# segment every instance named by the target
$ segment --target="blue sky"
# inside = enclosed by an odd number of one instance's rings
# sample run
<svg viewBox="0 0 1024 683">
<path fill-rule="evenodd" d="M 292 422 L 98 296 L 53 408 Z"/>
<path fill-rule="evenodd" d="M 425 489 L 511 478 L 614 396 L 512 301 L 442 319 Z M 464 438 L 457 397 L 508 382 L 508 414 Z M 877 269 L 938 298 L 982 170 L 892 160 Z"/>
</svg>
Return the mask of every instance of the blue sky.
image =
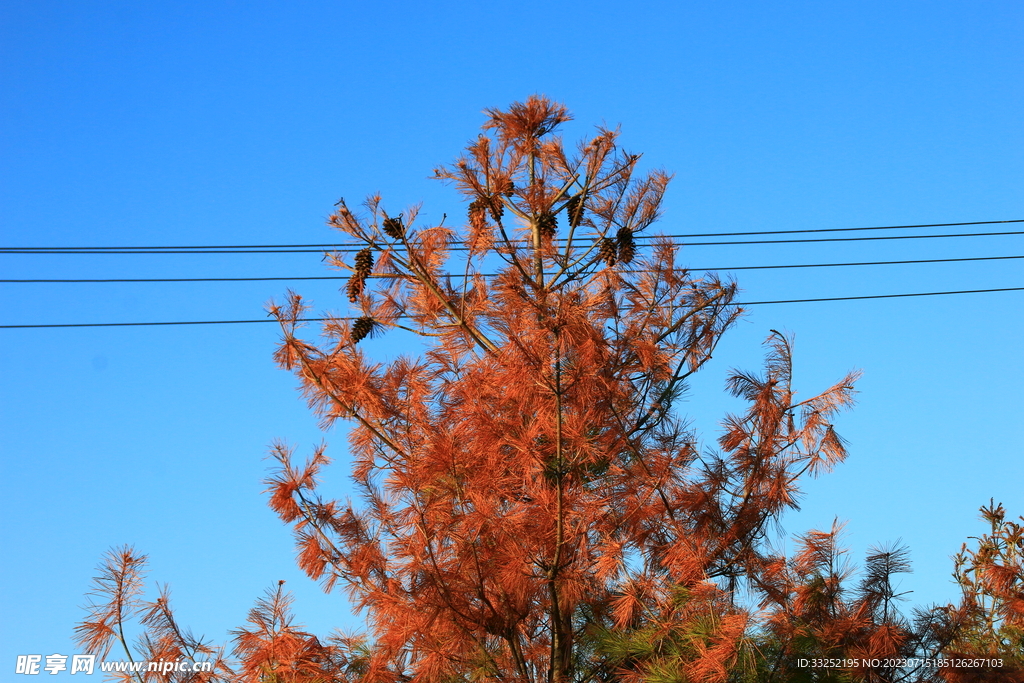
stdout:
<svg viewBox="0 0 1024 683">
<path fill-rule="evenodd" d="M 340 195 L 353 203 L 375 191 L 397 208 L 423 200 L 425 217 L 462 214 L 452 190 L 427 179 L 435 165 L 452 160 L 483 123 L 482 112 L 540 92 L 565 103 L 576 116 L 565 137 L 586 137 L 596 124 L 622 125 L 624 146 L 675 174 L 659 229 L 671 234 L 1024 219 L 1024 50 L 1024 9 L 1018 2 L 498 3 L 150 2 L 11 2 L 0 7 L 0 227 L 3 246 L 322 243 L 334 239 L 323 221 Z M 242 622 L 254 599 L 280 578 L 296 593 L 299 618 L 317 633 L 360 626 L 341 595 L 325 596 L 294 568 L 290 538 L 260 496 L 267 446 L 278 437 L 306 452 L 323 438 L 339 461 L 325 485 L 346 495 L 344 432 L 320 433 L 287 375 L 270 360 L 278 336 L 271 325 L 0 330 L 0 441 L 3 530 L 1 667 L 13 666 L 15 654 L 77 653 L 69 637 L 101 553 L 126 542 L 151 555 L 151 581 L 168 582 L 182 622 L 220 642 Z M 753 307 L 695 383 L 683 408 L 712 444 L 721 414 L 740 408 L 722 392 L 729 367 L 757 368 L 769 328 L 796 335 L 796 386 L 808 395 L 855 367 L 864 370 L 858 407 L 837 422 L 852 455 L 835 473 L 807 484 L 803 510 L 783 520 L 791 534 L 843 520 L 854 562 L 874 543 L 908 543 L 916 572 L 901 581 L 913 605 L 955 599 L 949 556 L 982 528 L 975 511 L 994 496 L 1014 517 L 1024 513 L 1024 460 L 1020 439 L 1024 292 Z M 0 324 L 253 319 L 289 282 L 169 284 L 0 284 Z M 1020 260 L 943 264 L 735 272 L 746 301 L 1024 286 Z M 49 278 L 311 276 L 327 274 L 317 255 L 0 255 L 3 279 Z M 1024 237 L 683 248 L 694 267 L 1023 255 Z M 290 283 L 324 309 L 347 310 L 336 283 Z M 1014 224 L 917 233 L 1014 230 Z"/>
</svg>

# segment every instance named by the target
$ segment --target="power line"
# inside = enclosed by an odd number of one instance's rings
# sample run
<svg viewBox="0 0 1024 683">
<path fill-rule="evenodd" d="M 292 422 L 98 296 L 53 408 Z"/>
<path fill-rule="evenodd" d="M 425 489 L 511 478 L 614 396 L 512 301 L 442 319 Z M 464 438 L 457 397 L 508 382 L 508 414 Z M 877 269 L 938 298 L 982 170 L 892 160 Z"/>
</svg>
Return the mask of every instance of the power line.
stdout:
<svg viewBox="0 0 1024 683">
<path fill-rule="evenodd" d="M 776 304 L 823 302 L 897 298 L 950 295 L 1016 291 L 1024 291 L 1024 287 L 1015 287 L 1011 288 L 1001 288 L 970 290 L 892 294 L 839 297 L 814 298 L 733 303 L 728 305 L 742 306 Z"/>
<path fill-rule="evenodd" d="M 340 276 L 310 276 L 288 277 L 163 278 L 53 279 L 0 279 L 0 283 L 157 283 L 180 282 L 216 282 L 342 280 L 347 279 L 348 275 Z M 884 261 L 804 264 L 765 265 L 718 267 L 688 267 L 684 269 L 693 272 L 775 269 L 889 265 L 902 265 L 932 263 L 970 262 L 981 261 L 1023 259 L 1024 255 L 998 256 Z M 637 270 L 627 270 L 621 272 L 632 273 L 650 272 Z M 458 274 L 452 274 L 447 277 L 461 278 L 466 276 Z M 481 277 L 495 277 L 494 273 L 485 273 Z M 370 277 L 381 277 L 376 274 Z"/>
<path fill-rule="evenodd" d="M 109 279 L 0 279 L 0 283 L 155 283 L 178 282 L 230 282 L 253 281 L 288 281 L 311 280 L 341 280 L 348 279 L 348 275 L 342 276 L 318 276 L 296 277 L 250 277 L 228 278 L 131 278 Z"/>
<path fill-rule="evenodd" d="M 813 243 L 921 239 L 977 237 L 1015 235 L 1024 234 L 1024 230 L 1003 232 L 918 235 L 898 235 L 886 236 L 768 240 L 722 241 L 710 242 L 683 242 L 678 246 L 713 246 L 771 244 Z M 229 250 L 215 249 L 193 250 L 139 250 L 95 251 L 74 250 L 22 251 L 7 249 L 0 249 L 0 254 L 30 254 L 37 255 L 80 254 L 96 255 L 105 254 L 244 254 L 253 253 L 272 254 L 295 253 L 323 253 L 322 249 L 243 249 Z M 361 249 L 334 249 L 334 253 L 353 253 Z M 467 251 L 469 247 L 448 247 L 448 251 Z M 671 238 L 680 236 L 664 236 Z"/>
<path fill-rule="evenodd" d="M 1024 222 L 1024 219 L 1016 219 L 1012 220 L 930 224 L 862 227 L 844 228 L 783 230 L 775 231 L 753 231 L 722 233 L 710 233 L 668 236 L 682 238 L 701 237 L 734 236 L 780 234 L 821 233 L 878 230 L 903 229 L 934 227 L 951 227 L 955 226 L 1015 223 Z M 635 237 L 654 238 L 650 235 L 638 235 Z"/>
<path fill-rule="evenodd" d="M 0 247 L 0 254 L 154 254 L 158 253 L 177 254 L 210 253 L 321 253 L 323 249 L 332 249 L 339 252 L 355 251 L 364 247 L 362 243 L 335 243 L 329 244 L 277 245 L 159 246 L 123 247 Z M 663 235 L 662 237 L 673 239 L 687 239 L 697 237 L 744 236 L 779 234 L 816 233 L 937 227 L 1015 223 L 1024 222 L 1024 218 L 1012 220 L 869 227 L 736 232 Z M 914 239 L 1024 234 L 1019 232 L 968 233 L 963 234 L 881 236 L 853 238 L 840 238 L 707 242 L 686 242 L 687 246 L 847 241 L 897 239 Z M 660 236 L 640 234 L 634 237 L 652 239 Z M 465 250 L 465 247 L 449 247 L 454 251 Z M 575 241 L 584 241 L 589 238 L 575 238 Z"/>
<path fill-rule="evenodd" d="M 745 306 L 779 304 L 863 300 L 931 296 L 989 293 L 995 292 L 1024 291 L 1024 287 L 1005 288 L 892 294 L 797 299 L 747 302 L 732 302 L 729 306 Z M 92 327 L 120 327 L 186 325 L 243 324 L 278 322 L 270 319 L 250 320 L 177 321 L 167 322 L 92 323 L 49 324 L 15 325 L 0 325 L 0 329 L 53 328 Z M 330 320 L 356 320 L 356 316 L 331 318 L 309 318 L 299 319 L 298 322 L 322 322 Z M 398 316 L 403 319 L 410 316 Z"/>
</svg>

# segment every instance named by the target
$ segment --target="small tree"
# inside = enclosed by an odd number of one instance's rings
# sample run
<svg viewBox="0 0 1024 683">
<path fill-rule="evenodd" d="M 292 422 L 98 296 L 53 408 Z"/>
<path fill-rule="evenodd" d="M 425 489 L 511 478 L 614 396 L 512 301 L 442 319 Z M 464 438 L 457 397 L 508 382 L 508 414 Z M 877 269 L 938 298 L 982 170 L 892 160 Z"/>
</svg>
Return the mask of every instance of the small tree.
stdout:
<svg viewBox="0 0 1024 683">
<path fill-rule="evenodd" d="M 902 598 L 893 585 L 893 574 L 911 571 L 906 548 L 877 548 L 870 552 L 858 586 L 851 589 L 848 585 L 854 571 L 838 544 L 839 526 L 835 524 L 830 532 L 812 531 L 800 538 L 799 550 L 793 558 L 778 558 L 766 564 L 757 582 L 761 589 L 764 626 L 756 634 L 760 655 L 755 680 L 764 683 L 783 681 L 790 683 L 864 681 L 868 683 L 923 679 L 909 676 L 922 673 L 924 667 L 917 660 L 923 648 L 911 625 L 902 615 L 896 603 Z"/>
<path fill-rule="evenodd" d="M 765 573 L 779 562 L 765 547 L 766 530 L 795 500 L 800 476 L 825 472 L 846 456 L 830 419 L 853 401 L 853 372 L 817 396 L 798 401 L 791 383 L 791 341 L 773 330 L 763 375 L 734 371 L 727 388 L 749 404 L 743 415 L 728 416 L 718 450 L 703 447 L 673 408 L 689 377 L 706 365 L 723 334 L 739 315 L 733 284 L 690 272 L 677 261 L 678 245 L 646 233 L 659 214 L 669 175 L 637 172 L 639 156 L 619 149 L 616 131 L 600 129 L 593 138 L 569 150 L 555 133 L 570 117 L 565 108 L 538 96 L 503 111 L 490 109 L 483 133 L 455 164 L 437 169 L 435 177 L 453 184 L 469 203 L 466 226 L 419 225 L 416 208 L 393 214 L 374 196 L 359 217 L 341 201 L 329 223 L 360 244 L 353 254 L 333 253 L 331 263 L 352 273 L 345 290 L 359 315 L 326 318 L 320 344 L 299 336 L 306 305 L 297 294 L 272 309 L 285 334 L 276 359 L 298 375 L 310 404 L 328 425 L 348 419 L 359 504 L 323 499 L 316 480 L 328 460 L 322 448 L 300 466 L 283 445 L 274 448 L 280 467 L 271 479 L 271 505 L 296 531 L 301 567 L 328 590 L 342 584 L 369 619 L 370 639 L 359 644 L 359 679 L 368 683 L 498 679 L 533 683 L 579 681 L 722 681 L 758 657 L 746 638 L 752 618 L 736 599 L 740 585 L 766 591 Z M 426 339 L 425 350 L 384 363 L 369 359 L 363 341 L 383 333 L 413 333 Z"/>
<path fill-rule="evenodd" d="M 954 577 L 961 590 L 960 603 L 934 610 L 928 624 L 945 657 L 955 661 L 991 663 L 983 666 L 957 666 L 941 670 L 943 680 L 952 683 L 978 683 L 992 681 L 1003 683 L 1024 683 L 1024 524 L 1007 520 L 1004 507 L 991 502 L 980 509 L 982 519 L 989 524 L 989 532 L 973 539 L 975 548 L 965 543 L 954 559 Z"/>
</svg>

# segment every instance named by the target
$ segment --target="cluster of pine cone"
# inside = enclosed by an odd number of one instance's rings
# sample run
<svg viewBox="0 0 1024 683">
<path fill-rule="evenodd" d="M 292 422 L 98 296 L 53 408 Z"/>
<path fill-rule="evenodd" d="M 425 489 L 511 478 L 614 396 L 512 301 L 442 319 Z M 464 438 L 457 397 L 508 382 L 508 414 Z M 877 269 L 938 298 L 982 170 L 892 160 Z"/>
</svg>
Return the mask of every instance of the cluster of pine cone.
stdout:
<svg viewBox="0 0 1024 683">
<path fill-rule="evenodd" d="M 585 208 L 583 194 L 572 195 L 564 204 L 571 227 L 577 227 L 582 220 Z M 549 212 L 545 212 L 538 215 L 537 224 L 541 236 L 545 239 L 553 239 L 557 228 L 557 216 Z"/>
<path fill-rule="evenodd" d="M 616 239 L 602 238 L 598 253 L 599 258 L 603 260 L 608 267 L 614 266 L 616 262 L 627 264 L 635 257 L 636 249 L 632 230 L 627 227 L 622 227 L 617 231 Z"/>
<path fill-rule="evenodd" d="M 498 221 L 502 218 L 504 211 L 504 204 L 498 199 L 477 198 L 470 203 L 468 211 L 470 221 L 480 221 L 483 217 L 485 213 L 489 211 L 494 220 Z"/>
<path fill-rule="evenodd" d="M 348 282 L 346 289 L 346 293 L 350 302 L 355 303 L 365 288 L 365 282 L 371 273 L 373 264 L 373 260 L 370 246 L 366 247 L 357 253 L 355 260 L 355 266 L 354 271 Z"/>
<path fill-rule="evenodd" d="M 500 183 L 500 187 L 493 196 L 479 196 L 469 205 L 468 212 L 470 222 L 475 225 L 482 224 L 484 216 L 488 211 L 495 221 L 500 221 L 504 213 L 504 205 L 499 196 L 511 197 L 514 193 L 516 189 L 514 183 L 510 180 L 506 180 Z"/>
</svg>

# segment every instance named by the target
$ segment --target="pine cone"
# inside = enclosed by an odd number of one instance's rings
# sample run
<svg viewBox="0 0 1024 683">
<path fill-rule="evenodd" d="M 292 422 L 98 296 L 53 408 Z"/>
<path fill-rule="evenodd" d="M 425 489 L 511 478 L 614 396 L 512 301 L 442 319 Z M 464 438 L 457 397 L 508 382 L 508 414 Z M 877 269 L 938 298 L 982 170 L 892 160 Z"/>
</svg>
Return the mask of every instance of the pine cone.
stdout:
<svg viewBox="0 0 1024 683">
<path fill-rule="evenodd" d="M 355 274 L 365 279 L 371 274 L 373 264 L 372 251 L 370 247 L 366 247 L 358 252 L 355 258 Z"/>
<path fill-rule="evenodd" d="M 357 344 L 368 336 L 371 336 L 379 325 L 372 317 L 364 316 L 356 319 L 351 329 L 351 337 L 353 344 Z"/>
<path fill-rule="evenodd" d="M 614 266 L 617 258 L 617 249 L 616 242 L 609 238 L 602 238 L 599 250 L 599 257 L 605 262 L 608 267 Z"/>
<path fill-rule="evenodd" d="M 630 263 L 635 255 L 636 249 L 632 231 L 627 227 L 623 227 L 618 230 L 616 238 L 618 253 L 618 261 L 625 264 Z"/>
<path fill-rule="evenodd" d="M 555 215 L 546 212 L 539 215 L 537 219 L 537 225 L 540 235 L 545 239 L 552 239 L 556 233 L 557 225 L 557 219 Z"/>
<path fill-rule="evenodd" d="M 571 226 L 575 227 L 579 225 L 584 215 L 584 206 L 583 197 L 582 193 L 573 196 L 568 199 L 565 205 Z"/>
<path fill-rule="evenodd" d="M 485 219 L 487 207 L 481 200 L 477 199 L 469 204 L 468 211 L 468 217 L 470 224 L 478 229 L 482 229 Z"/>
<path fill-rule="evenodd" d="M 346 287 L 346 295 L 351 303 L 356 303 L 364 287 L 364 281 L 355 275 L 353 275 L 349 280 Z"/>
<path fill-rule="evenodd" d="M 509 179 L 503 185 L 501 192 L 505 197 L 511 197 L 514 193 L 516 188 L 513 181 Z"/>
<path fill-rule="evenodd" d="M 382 228 L 385 233 L 393 239 L 398 240 L 404 236 L 405 230 L 401 216 L 393 218 L 385 218 Z"/>
</svg>

